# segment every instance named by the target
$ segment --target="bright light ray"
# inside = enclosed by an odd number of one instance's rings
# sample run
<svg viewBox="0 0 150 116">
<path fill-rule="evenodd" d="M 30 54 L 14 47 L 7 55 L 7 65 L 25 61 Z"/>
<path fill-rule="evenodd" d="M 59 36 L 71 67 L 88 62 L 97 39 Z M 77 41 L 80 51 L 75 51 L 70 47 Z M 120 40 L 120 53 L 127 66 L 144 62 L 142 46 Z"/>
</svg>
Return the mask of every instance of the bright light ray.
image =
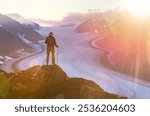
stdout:
<svg viewBox="0 0 150 116">
<path fill-rule="evenodd" d="M 130 11 L 134 14 L 138 16 L 143 17 L 150 15 L 150 1 L 148 0 L 128 0 L 123 7 L 123 8 L 128 10 L 129 11 Z"/>
</svg>

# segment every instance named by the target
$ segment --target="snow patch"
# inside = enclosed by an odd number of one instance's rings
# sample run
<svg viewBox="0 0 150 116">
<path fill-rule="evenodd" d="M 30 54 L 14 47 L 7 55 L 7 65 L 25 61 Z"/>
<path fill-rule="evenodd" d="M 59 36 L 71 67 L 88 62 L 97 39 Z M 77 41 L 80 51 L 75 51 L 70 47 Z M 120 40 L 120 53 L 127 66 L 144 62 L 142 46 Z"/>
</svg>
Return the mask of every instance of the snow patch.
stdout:
<svg viewBox="0 0 150 116">
<path fill-rule="evenodd" d="M 25 35 L 22 35 L 18 33 L 18 35 L 22 40 L 23 41 L 27 44 L 29 44 L 27 45 L 34 43 L 30 41 L 26 38 L 25 39 Z"/>
<path fill-rule="evenodd" d="M 12 59 L 14 59 L 8 56 L 0 56 L 0 65 L 6 64 L 4 63 L 12 60 Z"/>
<path fill-rule="evenodd" d="M 38 51 L 40 49 L 38 44 L 34 43 L 30 41 L 26 38 L 25 37 L 24 33 L 23 35 L 22 35 L 18 33 L 18 35 L 21 39 L 21 40 L 33 48 L 33 50 Z M 18 50 L 16 51 L 17 53 L 23 55 L 21 54 L 29 54 L 27 52 L 25 53 L 25 50 L 23 49 Z M 39 41 L 39 43 L 44 43 L 41 41 L 43 40 Z"/>
<path fill-rule="evenodd" d="M 12 15 L 7 15 L 14 20 L 15 20 L 21 24 L 30 25 L 28 24 L 33 25 L 35 24 L 31 21 L 19 15 L 16 16 Z"/>
<path fill-rule="evenodd" d="M 4 56 L 6 62 L 11 60 L 14 59 L 8 56 Z"/>
<path fill-rule="evenodd" d="M 43 36 L 46 36 L 49 32 L 49 31 L 46 27 L 42 27 L 42 28 L 38 30 L 34 30 Z"/>
<path fill-rule="evenodd" d="M 5 63 L 1 61 L 0 60 L 0 65 L 3 65 Z"/>
<path fill-rule="evenodd" d="M 0 60 L 3 60 L 5 58 L 2 56 L 0 56 Z"/>
<path fill-rule="evenodd" d="M 1 28 L 3 26 L 1 25 L 0 25 Z"/>
<path fill-rule="evenodd" d="M 16 53 L 21 54 L 26 50 L 23 49 L 19 49 L 21 50 L 17 50 Z"/>
<path fill-rule="evenodd" d="M 46 41 L 44 40 L 39 40 L 38 43 L 42 43 Z"/>
</svg>

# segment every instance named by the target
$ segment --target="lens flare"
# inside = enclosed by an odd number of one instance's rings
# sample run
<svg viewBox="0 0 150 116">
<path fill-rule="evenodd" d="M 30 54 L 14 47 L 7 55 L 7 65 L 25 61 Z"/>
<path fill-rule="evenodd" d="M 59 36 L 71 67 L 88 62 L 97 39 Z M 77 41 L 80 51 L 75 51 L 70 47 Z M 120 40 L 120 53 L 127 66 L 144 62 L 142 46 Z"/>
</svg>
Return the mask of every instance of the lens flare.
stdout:
<svg viewBox="0 0 150 116">
<path fill-rule="evenodd" d="M 148 0 L 130 0 L 126 2 L 123 6 L 123 8 L 129 11 L 138 16 L 142 17 L 149 16 L 150 14 L 150 6 L 149 8 L 150 4 L 150 1 Z"/>
</svg>

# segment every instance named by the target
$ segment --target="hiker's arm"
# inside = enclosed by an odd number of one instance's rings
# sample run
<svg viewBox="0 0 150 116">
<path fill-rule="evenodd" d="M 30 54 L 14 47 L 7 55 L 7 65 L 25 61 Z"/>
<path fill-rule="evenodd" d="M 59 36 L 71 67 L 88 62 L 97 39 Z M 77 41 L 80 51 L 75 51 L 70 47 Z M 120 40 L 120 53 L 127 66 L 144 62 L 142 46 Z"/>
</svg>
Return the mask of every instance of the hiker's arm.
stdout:
<svg viewBox="0 0 150 116">
<path fill-rule="evenodd" d="M 47 44 L 47 39 L 46 37 L 45 44 Z"/>
<path fill-rule="evenodd" d="M 55 38 L 54 39 L 54 43 L 57 48 L 58 46 L 58 45 Z"/>
</svg>

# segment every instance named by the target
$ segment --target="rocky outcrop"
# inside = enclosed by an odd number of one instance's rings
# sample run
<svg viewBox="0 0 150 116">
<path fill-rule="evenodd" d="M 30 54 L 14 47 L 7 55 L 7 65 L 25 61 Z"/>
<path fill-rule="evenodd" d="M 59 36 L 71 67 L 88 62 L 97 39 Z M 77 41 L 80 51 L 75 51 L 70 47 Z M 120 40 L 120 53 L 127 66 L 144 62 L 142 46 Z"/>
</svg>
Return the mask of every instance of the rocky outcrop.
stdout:
<svg viewBox="0 0 150 116">
<path fill-rule="evenodd" d="M 56 65 L 51 65 L 47 66 L 43 65 L 45 66 L 35 66 L 26 70 L 17 72 L 15 73 L 9 73 L 9 74 L 2 71 L 0 71 L 1 74 L 3 74 L 3 79 L 5 76 L 5 82 L 7 79 L 8 84 L 7 88 L 9 88 L 7 94 L 6 93 L 2 95 L 0 93 L 1 98 L 9 98 L 20 99 L 18 98 L 29 99 L 27 98 L 34 99 L 38 98 L 41 99 L 52 99 L 50 98 L 59 99 L 98 99 L 123 98 L 125 98 L 120 96 L 112 94 L 106 92 L 95 83 L 91 81 L 81 78 L 69 78 L 65 72 L 58 66 Z"/>
</svg>

